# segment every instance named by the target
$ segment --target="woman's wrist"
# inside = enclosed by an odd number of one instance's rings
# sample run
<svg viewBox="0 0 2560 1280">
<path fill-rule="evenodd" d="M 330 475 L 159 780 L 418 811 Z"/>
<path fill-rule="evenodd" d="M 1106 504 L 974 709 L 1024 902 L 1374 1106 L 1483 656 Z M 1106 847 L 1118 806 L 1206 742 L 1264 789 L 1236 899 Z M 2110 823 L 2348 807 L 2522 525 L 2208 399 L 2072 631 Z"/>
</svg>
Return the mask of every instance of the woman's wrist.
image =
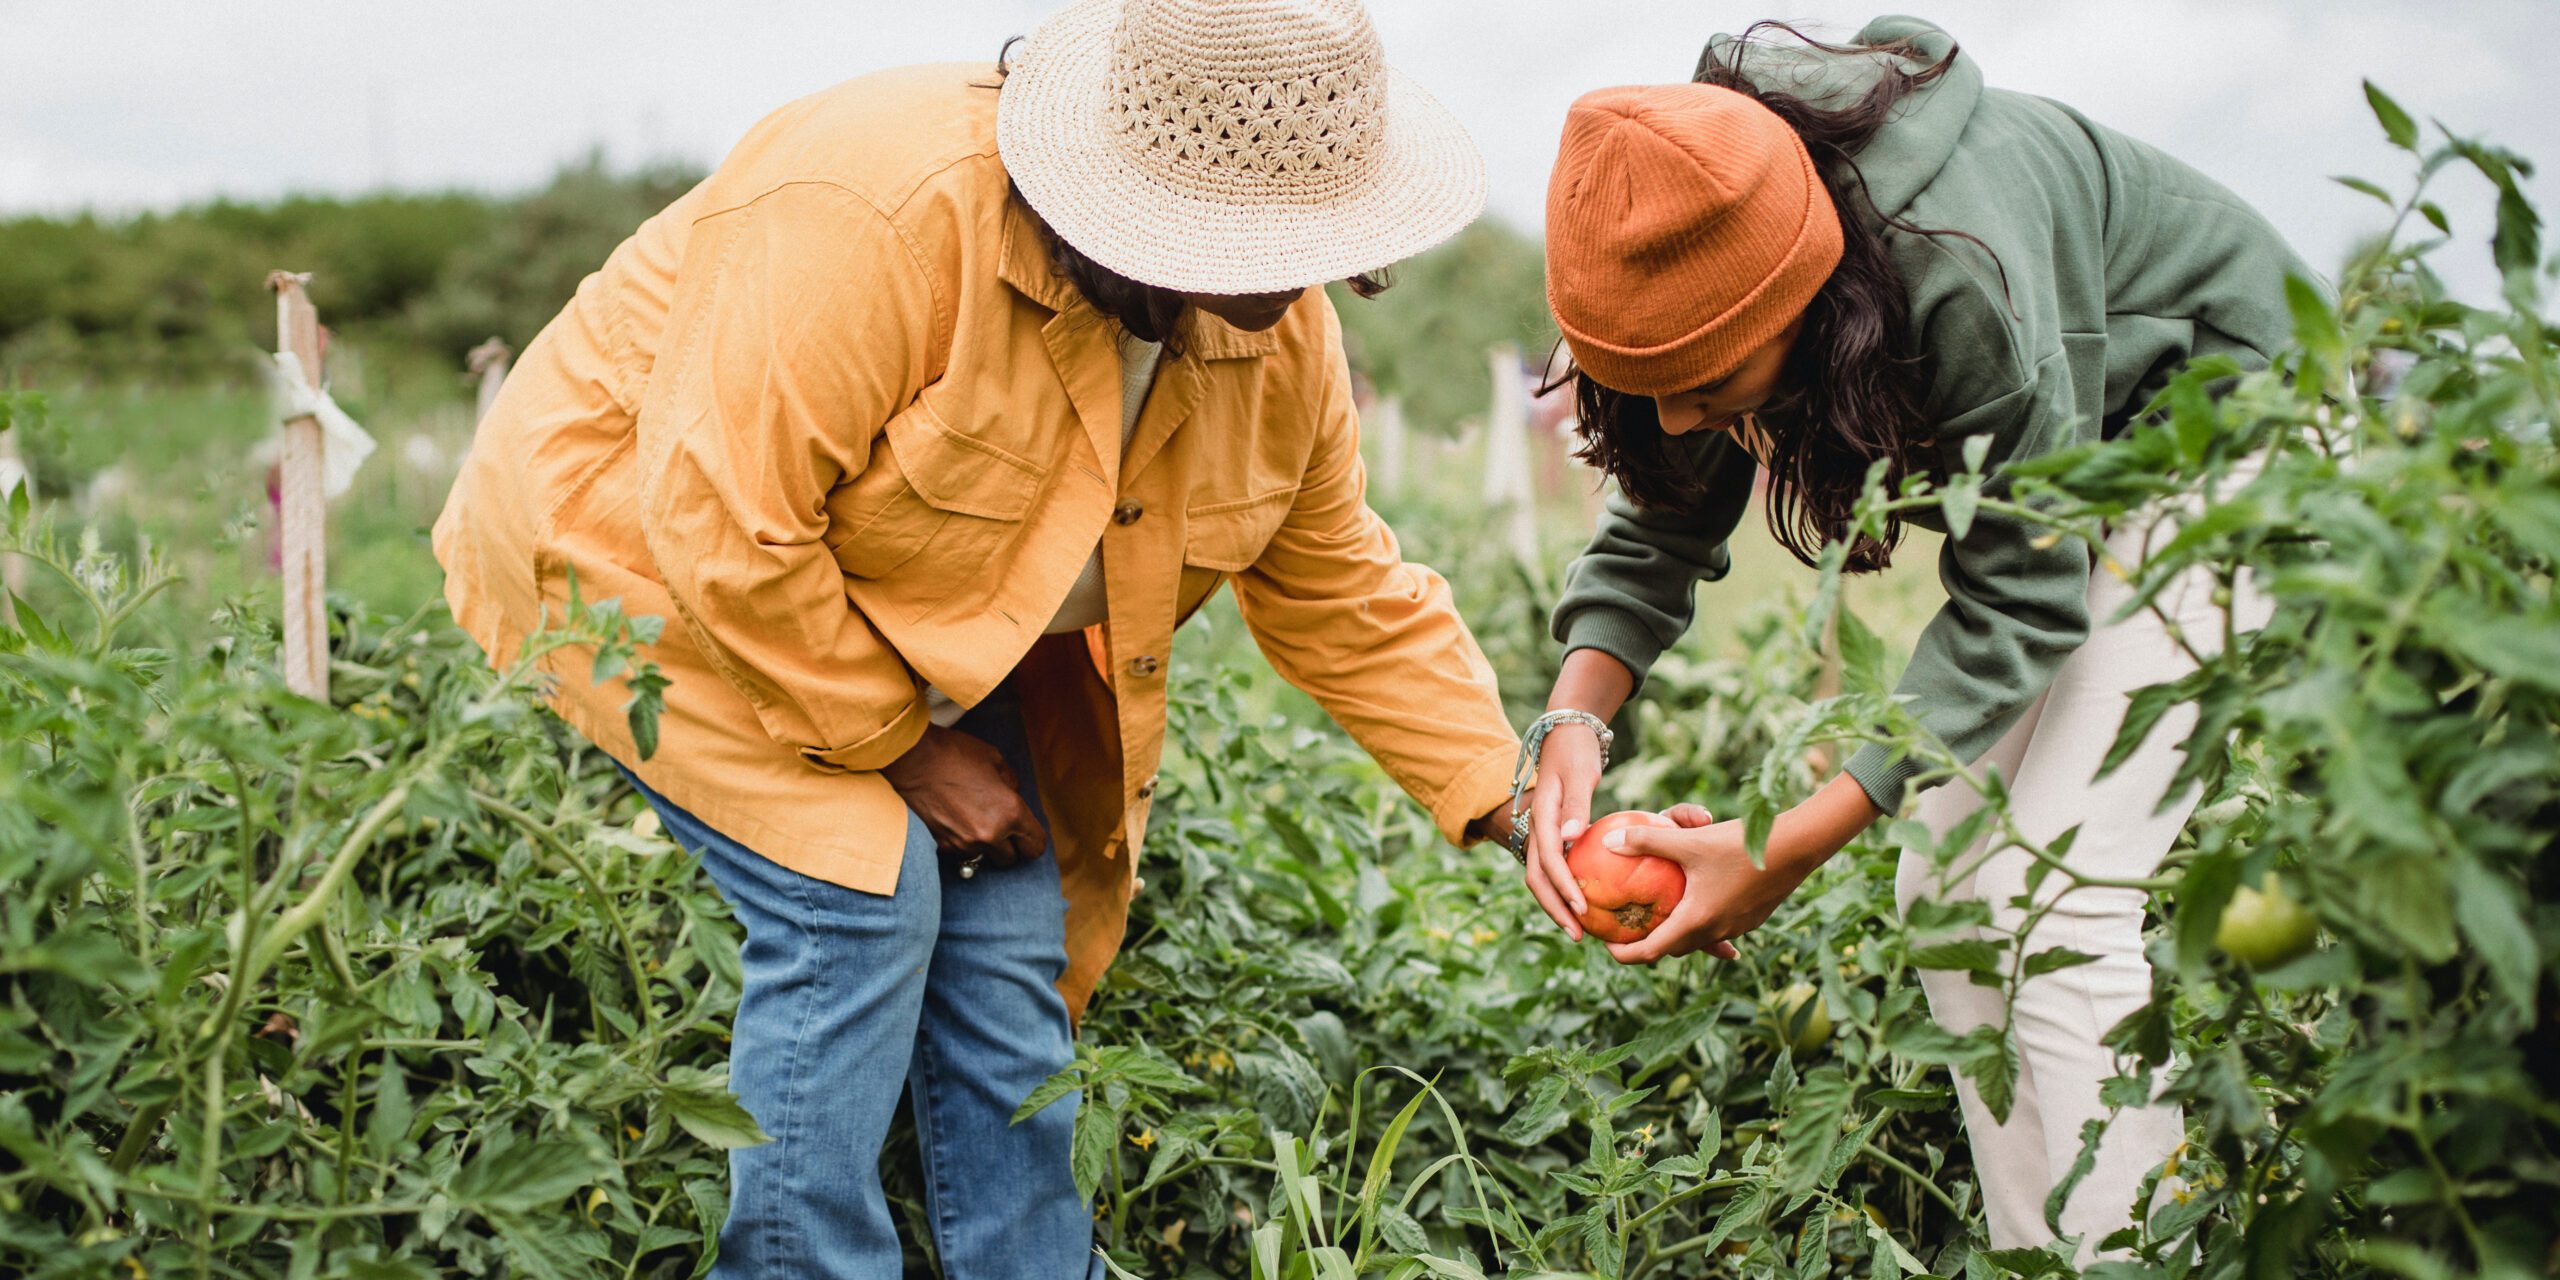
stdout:
<svg viewBox="0 0 2560 1280">
<path fill-rule="evenodd" d="M 1791 877 L 1793 883 L 1800 883 L 1882 815 L 1863 790 L 1847 773 L 1835 776 L 1812 796 L 1780 815 L 1773 825 L 1765 860 L 1771 871 Z"/>
<path fill-rule="evenodd" d="M 1614 718 L 1634 689 L 1634 675 L 1622 662 L 1601 650 L 1585 648 L 1572 651 L 1565 658 L 1547 704 L 1549 710 L 1582 710 L 1605 720 Z"/>
</svg>

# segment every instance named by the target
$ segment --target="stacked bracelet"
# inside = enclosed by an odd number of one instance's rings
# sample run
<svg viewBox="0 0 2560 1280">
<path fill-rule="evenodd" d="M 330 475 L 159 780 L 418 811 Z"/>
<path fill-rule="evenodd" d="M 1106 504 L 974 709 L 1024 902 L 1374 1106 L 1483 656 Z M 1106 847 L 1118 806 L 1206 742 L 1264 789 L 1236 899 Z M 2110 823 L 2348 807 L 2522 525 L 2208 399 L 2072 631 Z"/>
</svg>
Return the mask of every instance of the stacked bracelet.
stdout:
<svg viewBox="0 0 2560 1280">
<path fill-rule="evenodd" d="M 1578 724 L 1592 728 L 1600 743 L 1602 770 L 1607 768 L 1614 734 L 1605 721 L 1590 712 L 1565 709 L 1546 712 L 1535 720 L 1523 738 L 1520 754 L 1515 763 L 1511 792 L 1512 824 L 1508 839 L 1503 842 L 1525 867 L 1527 860 L 1527 840 L 1530 822 L 1529 810 L 1522 804 L 1523 793 L 1535 784 L 1544 738 L 1559 724 Z"/>
</svg>

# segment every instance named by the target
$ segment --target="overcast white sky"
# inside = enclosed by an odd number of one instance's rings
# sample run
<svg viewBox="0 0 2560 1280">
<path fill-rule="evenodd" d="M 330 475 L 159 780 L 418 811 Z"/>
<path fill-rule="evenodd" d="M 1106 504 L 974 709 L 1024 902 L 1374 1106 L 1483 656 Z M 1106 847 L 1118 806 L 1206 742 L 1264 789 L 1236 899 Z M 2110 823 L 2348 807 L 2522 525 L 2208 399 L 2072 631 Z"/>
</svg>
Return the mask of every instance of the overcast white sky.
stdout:
<svg viewBox="0 0 2560 1280">
<path fill-rule="evenodd" d="M 759 115 L 792 98 L 876 67 L 987 56 L 1054 6 L 1046 0 L 459 0 L 429 4 L 342 0 L 0 0 L 0 212 L 166 207 L 219 194 L 256 198 L 292 191 L 347 192 L 378 186 L 523 189 L 598 143 L 618 165 L 672 155 L 708 165 Z M 1934 0 L 1919 7 L 1978 57 L 1990 83 L 2054 97 L 2201 166 L 2260 207 L 2324 270 L 2381 210 L 2325 178 L 2352 172 L 2393 184 L 2406 173 L 2371 122 L 2357 85 L 2368 74 L 2414 111 L 2560 165 L 2560 5 L 2550 0 Z M 1770 8 L 1745 0 L 1370 0 L 1391 56 L 1455 109 L 1489 156 L 1495 215 L 1534 231 L 1563 110 L 1578 93 L 1601 85 L 1685 79 L 1706 35 L 1777 15 L 1845 36 L 1877 11 L 1876 1 L 1819 0 Z M 2488 230 L 2477 178 L 2444 180 L 2457 232 L 2475 241 Z M 2458 278 L 2473 291 L 2489 281 L 2485 265 Z"/>
</svg>

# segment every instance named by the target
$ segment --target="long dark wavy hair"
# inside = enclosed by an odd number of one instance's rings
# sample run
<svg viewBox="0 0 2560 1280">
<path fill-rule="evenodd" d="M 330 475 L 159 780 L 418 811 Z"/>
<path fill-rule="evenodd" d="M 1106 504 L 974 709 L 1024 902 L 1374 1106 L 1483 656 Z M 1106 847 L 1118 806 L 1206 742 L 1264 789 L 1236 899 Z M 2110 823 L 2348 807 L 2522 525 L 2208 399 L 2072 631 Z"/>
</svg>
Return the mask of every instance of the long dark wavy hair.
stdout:
<svg viewBox="0 0 2560 1280">
<path fill-rule="evenodd" d="M 1709 48 L 1694 79 L 1747 95 L 1782 119 L 1804 143 L 1838 214 L 1843 236 L 1843 258 L 1804 310 L 1801 330 L 1781 371 L 1778 392 L 1756 417 L 1768 449 L 1767 521 L 1774 537 L 1803 563 L 1815 565 L 1826 543 L 1847 539 L 1866 473 L 1877 459 L 1886 461 L 1886 485 L 1896 487 L 1913 468 L 1928 425 L 1921 419 L 1928 372 L 1911 334 L 1909 295 L 1876 223 L 1909 233 L 1953 236 L 1982 244 L 1969 234 L 1916 227 L 1875 207 L 1855 157 L 1892 118 L 1901 100 L 1939 79 L 1954 64 L 1955 51 L 1915 70 L 1904 64 L 1926 56 L 1908 40 L 1875 45 L 1836 45 L 1815 41 L 1783 22 L 1760 22 L 1725 49 Z M 1614 478 L 1630 500 L 1647 507 L 1679 507 L 1699 497 L 1699 481 L 1670 446 L 1650 398 L 1619 393 L 1576 370 L 1574 380 L 1582 447 L 1576 455 Z M 1787 92 L 1761 86 L 1744 73 L 1744 60 L 1776 30 L 1817 51 L 1834 55 L 1885 55 L 1882 74 L 1859 102 L 1827 110 Z M 1848 547 L 1846 570 L 1866 573 L 1887 567 L 1904 531 L 1898 515 L 1889 517 L 1882 537 L 1860 533 Z"/>
<path fill-rule="evenodd" d="M 1138 282 L 1104 267 L 1066 241 L 1036 212 L 1015 184 L 1010 196 L 1039 228 L 1053 267 L 1098 311 L 1118 322 L 1133 338 L 1163 344 L 1165 356 L 1178 357 L 1182 352 L 1179 334 L 1180 322 L 1190 305 L 1180 292 Z M 1344 281 L 1357 297 L 1373 298 L 1392 285 L 1392 275 L 1383 268 Z M 1004 42 L 995 64 L 993 80 L 977 87 L 1000 89 L 1009 72 L 1009 52 L 1025 37 L 1015 36 Z"/>
</svg>

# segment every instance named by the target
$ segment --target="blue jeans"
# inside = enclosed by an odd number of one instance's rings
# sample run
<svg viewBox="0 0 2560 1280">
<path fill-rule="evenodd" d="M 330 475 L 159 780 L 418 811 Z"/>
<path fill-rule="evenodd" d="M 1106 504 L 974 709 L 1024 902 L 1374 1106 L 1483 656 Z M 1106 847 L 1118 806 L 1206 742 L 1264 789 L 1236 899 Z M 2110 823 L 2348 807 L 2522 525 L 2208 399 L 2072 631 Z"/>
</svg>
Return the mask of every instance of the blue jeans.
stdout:
<svg viewBox="0 0 2560 1280">
<path fill-rule="evenodd" d="M 901 1275 L 901 1249 L 878 1175 L 879 1155 L 903 1085 L 909 1090 L 922 1157 L 934 1248 L 946 1280 L 1074 1280 L 1098 1273 L 1089 1206 L 1076 1194 L 1070 1164 L 1076 1093 L 1015 1126 L 1010 1116 L 1028 1094 L 1073 1058 L 1072 1025 L 1054 984 L 1065 966 L 1064 907 L 1055 855 L 965 879 L 943 868 L 928 830 L 912 815 L 895 895 L 868 894 L 804 876 L 758 855 L 641 785 L 669 833 L 699 859 L 745 929 L 744 987 L 732 1034 L 731 1087 L 773 1142 L 731 1152 L 731 1206 L 714 1275 L 721 1280 L 883 1280 Z M 1017 701 L 1003 689 L 956 726 L 998 747 L 1023 783 L 1025 800 L 1040 811 Z"/>
</svg>

